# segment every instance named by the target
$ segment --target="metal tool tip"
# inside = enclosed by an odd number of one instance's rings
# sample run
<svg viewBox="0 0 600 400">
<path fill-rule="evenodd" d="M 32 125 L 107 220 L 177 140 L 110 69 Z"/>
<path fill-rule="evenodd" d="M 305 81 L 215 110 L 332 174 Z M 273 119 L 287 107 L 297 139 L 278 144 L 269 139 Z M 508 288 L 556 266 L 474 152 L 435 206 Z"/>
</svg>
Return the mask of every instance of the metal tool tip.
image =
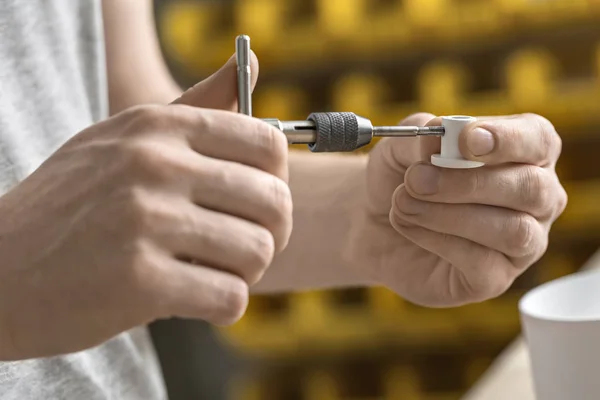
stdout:
<svg viewBox="0 0 600 400">
<path fill-rule="evenodd" d="M 250 37 L 247 35 L 239 35 L 236 40 L 236 57 L 238 66 L 250 66 Z"/>
</svg>

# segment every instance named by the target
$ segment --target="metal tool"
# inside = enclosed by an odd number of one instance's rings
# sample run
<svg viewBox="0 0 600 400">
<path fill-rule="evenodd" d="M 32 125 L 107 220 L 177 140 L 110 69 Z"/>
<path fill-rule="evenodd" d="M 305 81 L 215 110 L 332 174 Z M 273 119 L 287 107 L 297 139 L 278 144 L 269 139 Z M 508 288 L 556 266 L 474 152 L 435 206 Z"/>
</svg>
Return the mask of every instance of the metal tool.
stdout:
<svg viewBox="0 0 600 400">
<path fill-rule="evenodd" d="M 443 136 L 445 127 L 395 126 L 373 126 L 369 120 L 350 112 L 321 112 L 311 114 L 306 121 L 281 121 L 277 119 L 265 119 L 263 120 L 281 130 L 287 136 L 289 144 L 308 144 L 309 149 L 314 152 L 350 152 L 369 144 L 374 137 L 404 137 L 427 136 Z"/>
<path fill-rule="evenodd" d="M 415 126 L 373 126 L 370 120 L 349 112 L 321 112 L 310 114 L 306 121 L 283 121 L 273 118 L 262 119 L 282 131 L 287 136 L 289 144 L 307 144 L 310 150 L 314 152 L 351 152 L 370 143 L 374 137 L 404 137 L 427 136 L 443 136 L 445 132 L 445 126 L 433 126 L 429 127 Z M 239 35 L 236 40 L 236 57 L 238 65 L 238 92 L 239 112 L 251 116 L 252 108 L 250 53 L 250 38 L 246 35 Z"/>
<path fill-rule="evenodd" d="M 250 38 L 246 35 L 239 35 L 236 40 L 236 57 L 237 65 L 238 87 L 238 112 L 244 114 L 251 116 L 252 114 L 252 92 L 251 85 L 250 46 Z"/>
</svg>

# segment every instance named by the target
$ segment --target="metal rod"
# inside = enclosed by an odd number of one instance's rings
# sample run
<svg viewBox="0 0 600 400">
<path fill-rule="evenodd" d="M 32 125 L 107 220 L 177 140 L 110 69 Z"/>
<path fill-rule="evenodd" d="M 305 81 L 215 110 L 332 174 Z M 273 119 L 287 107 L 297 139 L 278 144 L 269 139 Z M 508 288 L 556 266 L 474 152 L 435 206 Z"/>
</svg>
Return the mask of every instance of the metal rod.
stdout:
<svg viewBox="0 0 600 400">
<path fill-rule="evenodd" d="M 403 137 L 426 136 L 443 136 L 445 131 L 444 127 L 440 126 L 425 127 L 419 126 L 375 126 L 373 129 L 373 137 Z"/>
<path fill-rule="evenodd" d="M 239 35 L 236 40 L 236 56 L 237 66 L 238 88 L 238 112 L 252 117 L 252 101 L 251 78 L 250 56 L 251 52 L 250 47 L 250 38 L 246 35 Z"/>
</svg>

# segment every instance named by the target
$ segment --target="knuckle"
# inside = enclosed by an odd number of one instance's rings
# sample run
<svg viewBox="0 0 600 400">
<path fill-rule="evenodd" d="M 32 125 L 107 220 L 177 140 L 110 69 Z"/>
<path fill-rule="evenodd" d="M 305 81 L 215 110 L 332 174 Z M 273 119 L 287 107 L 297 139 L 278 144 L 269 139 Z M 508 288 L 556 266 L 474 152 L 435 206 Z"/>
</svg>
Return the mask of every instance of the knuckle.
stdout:
<svg viewBox="0 0 600 400">
<path fill-rule="evenodd" d="M 532 251 L 532 247 L 536 234 L 536 227 L 537 221 L 531 216 L 527 214 L 521 214 L 511 218 L 507 222 L 505 237 L 507 237 L 508 247 L 511 253 L 520 256 L 524 256 Z"/>
<path fill-rule="evenodd" d="M 149 166 L 154 166 L 154 158 L 156 155 L 154 150 L 144 142 L 140 140 L 133 140 L 122 146 L 123 157 L 126 163 L 126 167 L 128 170 L 136 172 L 140 170 L 145 170 Z"/>
<path fill-rule="evenodd" d="M 274 159 L 277 164 L 287 164 L 288 144 L 287 139 L 283 133 L 271 126 L 268 126 L 269 136 L 270 134 L 272 144 L 272 148 Z"/>
<path fill-rule="evenodd" d="M 505 280 L 497 280 L 493 281 L 489 280 L 489 281 L 481 284 L 481 286 L 475 287 L 472 294 L 473 299 L 477 301 L 485 301 L 496 298 L 500 296 L 506 292 L 512 283 Z"/>
<path fill-rule="evenodd" d="M 146 133 L 150 130 L 154 130 L 166 128 L 168 123 L 166 120 L 169 113 L 166 112 L 166 108 L 158 105 L 142 105 L 131 108 L 128 112 L 128 117 L 130 122 L 129 129 L 127 132 L 128 135 L 139 133 Z"/>
<path fill-rule="evenodd" d="M 127 276 L 124 280 L 134 287 L 139 288 L 143 286 L 145 282 L 145 271 L 148 267 L 151 261 L 147 256 L 147 252 L 145 250 L 144 242 L 139 238 L 134 238 L 128 247 L 128 251 L 125 257 L 125 267 L 123 270 Z"/>
<path fill-rule="evenodd" d="M 547 251 L 549 247 L 550 242 L 549 233 L 547 230 L 544 235 L 540 239 L 540 244 L 538 249 L 533 254 L 534 258 L 527 260 L 526 259 L 524 265 L 519 266 L 524 270 L 529 267 L 542 258 Z"/>
<path fill-rule="evenodd" d="M 165 151 L 164 147 L 158 143 L 153 141 L 148 141 L 144 142 L 140 140 L 136 140 L 131 142 L 125 146 L 124 162 L 126 170 L 132 173 L 136 178 L 155 182 L 163 182 L 172 179 L 172 171 L 176 163 L 169 156 L 169 152 Z"/>
<path fill-rule="evenodd" d="M 293 203 L 291 191 L 288 185 L 280 179 L 273 176 L 270 179 L 269 187 L 270 201 L 273 223 L 278 230 L 287 230 L 287 226 L 291 223 L 293 208 Z"/>
<path fill-rule="evenodd" d="M 544 153 L 546 159 L 557 158 L 562 149 L 562 140 L 555 127 L 550 120 L 540 115 L 533 113 L 524 113 L 524 118 L 532 121 L 534 127 L 541 137 L 541 144 L 539 148 L 539 151 Z"/>
<path fill-rule="evenodd" d="M 131 247 L 132 248 L 131 257 L 131 263 L 132 279 L 136 287 L 147 289 L 150 293 L 153 288 L 153 283 L 157 283 L 152 277 L 159 273 L 154 255 L 148 250 L 149 245 L 144 239 L 137 239 Z"/>
<path fill-rule="evenodd" d="M 521 193 L 521 200 L 526 207 L 530 210 L 541 211 L 546 209 L 551 202 L 551 189 L 552 185 L 549 184 L 547 175 L 541 167 L 530 166 L 523 169 L 520 178 L 518 186 L 519 193 Z"/>
<path fill-rule="evenodd" d="M 258 145 L 265 157 L 272 170 L 279 170 L 287 165 L 288 142 L 284 134 L 275 128 L 265 123 L 261 123 L 256 125 L 255 129 Z"/>
<path fill-rule="evenodd" d="M 130 225 L 143 231 L 145 226 L 149 224 L 150 215 L 148 215 L 151 208 L 148 206 L 148 194 L 142 189 L 138 187 L 132 187 L 128 192 L 127 200 L 128 210 L 129 210 L 128 215 L 130 218 Z"/>
<path fill-rule="evenodd" d="M 563 146 L 563 142 L 561 137 L 557 131 L 555 130 L 554 129 L 552 134 L 555 152 L 556 152 L 555 159 L 559 159 L 558 158 L 562 152 Z"/>
<path fill-rule="evenodd" d="M 220 307 L 211 319 L 213 323 L 222 326 L 226 326 L 231 325 L 239 321 L 243 316 L 247 308 L 249 301 L 249 288 L 245 281 L 237 277 L 233 276 L 222 287 L 222 298 L 220 302 L 219 301 Z"/>
<path fill-rule="evenodd" d="M 158 227 L 162 225 L 171 218 L 169 210 L 165 203 L 154 201 L 148 191 L 138 186 L 134 186 L 129 189 L 124 197 L 124 220 L 127 222 L 120 226 L 128 226 L 128 231 L 134 237 L 149 237 Z"/>
<path fill-rule="evenodd" d="M 523 119 L 537 122 L 546 119 L 540 115 L 536 113 L 529 112 L 525 112 L 520 114 L 521 118 Z"/>
<path fill-rule="evenodd" d="M 486 299 L 493 299 L 499 297 L 508 291 L 514 281 L 503 275 L 499 277 L 492 282 L 489 283 L 487 289 Z"/>
<path fill-rule="evenodd" d="M 568 195 L 565 189 L 562 185 L 559 184 L 559 192 L 557 196 L 556 204 L 556 208 L 554 217 L 555 219 L 559 217 L 565 210 L 568 204 Z"/>
<path fill-rule="evenodd" d="M 530 121 L 540 129 L 549 132 L 554 131 L 554 126 L 549 119 L 540 115 L 536 113 L 529 112 L 521 114 L 522 119 Z"/>
<path fill-rule="evenodd" d="M 265 228 L 257 227 L 254 231 L 251 245 L 249 265 L 254 273 L 250 275 L 260 276 L 270 265 L 275 255 L 275 243 L 274 238 L 271 232 Z M 249 277 L 249 280 L 254 280 L 253 277 Z"/>
<path fill-rule="evenodd" d="M 147 241 L 143 239 L 137 239 L 128 247 L 130 250 L 127 264 L 127 268 L 122 268 L 124 278 L 119 280 L 116 284 L 121 285 L 121 290 L 127 292 L 132 301 L 154 315 L 167 315 L 168 306 L 164 297 L 155 295 L 161 291 L 161 288 L 164 283 L 164 277 L 169 275 L 157 261 L 156 252 L 151 250 L 151 244 Z"/>
<path fill-rule="evenodd" d="M 553 157 L 552 161 L 556 161 L 562 152 L 563 145 L 562 138 L 552 125 L 550 129 L 545 132 L 547 132 L 546 137 L 547 146 Z"/>
<path fill-rule="evenodd" d="M 486 265 L 488 273 L 482 274 L 478 274 L 470 279 L 465 281 L 464 285 L 469 297 L 472 301 L 484 301 L 498 297 L 507 291 L 511 286 L 514 279 L 511 272 L 499 261 L 498 254 L 489 248 L 482 257 L 479 265 Z"/>
<path fill-rule="evenodd" d="M 148 208 L 147 201 L 148 194 L 141 186 L 131 186 L 124 191 L 124 193 L 119 196 L 120 198 L 117 202 L 117 206 L 121 209 L 121 213 L 124 221 L 127 221 L 123 225 L 128 227 L 129 232 L 133 232 L 135 236 L 144 231 L 142 225 L 146 224 L 147 217 L 146 213 Z"/>
<path fill-rule="evenodd" d="M 234 193 L 238 191 L 239 185 L 237 166 L 235 164 L 227 162 L 223 164 L 219 165 L 214 164 L 213 160 L 209 158 L 205 158 L 201 163 L 195 172 L 195 174 L 199 181 L 205 182 L 212 186 L 223 188 L 223 191 L 227 193 Z"/>
<path fill-rule="evenodd" d="M 547 119 L 543 117 L 539 116 L 537 120 L 539 129 L 541 135 L 542 143 L 542 149 L 545 149 L 546 153 L 549 159 L 555 156 L 557 157 L 560 153 L 562 149 L 562 140 L 556 130 L 552 123 Z"/>
<path fill-rule="evenodd" d="M 554 125 L 547 118 L 535 113 L 525 113 L 524 118 L 532 121 L 536 124 L 538 128 L 545 132 L 552 133 L 550 132 L 555 131 Z"/>
<path fill-rule="evenodd" d="M 190 125 L 192 125 L 195 132 L 200 135 L 215 131 L 216 124 L 215 117 L 213 113 L 216 110 L 209 110 L 197 109 L 195 113 L 189 118 Z"/>
</svg>

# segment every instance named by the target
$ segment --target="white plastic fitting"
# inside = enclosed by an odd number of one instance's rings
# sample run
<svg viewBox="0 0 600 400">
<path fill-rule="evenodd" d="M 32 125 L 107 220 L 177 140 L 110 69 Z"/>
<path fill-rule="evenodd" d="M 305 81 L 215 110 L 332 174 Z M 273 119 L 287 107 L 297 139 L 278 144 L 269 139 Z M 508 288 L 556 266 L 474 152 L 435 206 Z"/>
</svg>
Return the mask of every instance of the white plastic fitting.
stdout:
<svg viewBox="0 0 600 400">
<path fill-rule="evenodd" d="M 458 169 L 476 168 L 485 165 L 484 163 L 465 159 L 460 152 L 459 145 L 459 136 L 465 126 L 475 121 L 476 118 L 468 116 L 447 116 L 442 118 L 442 126 L 445 128 L 445 132 L 441 139 L 441 154 L 435 154 L 431 156 L 431 160 L 432 164 L 440 167 Z"/>
</svg>

